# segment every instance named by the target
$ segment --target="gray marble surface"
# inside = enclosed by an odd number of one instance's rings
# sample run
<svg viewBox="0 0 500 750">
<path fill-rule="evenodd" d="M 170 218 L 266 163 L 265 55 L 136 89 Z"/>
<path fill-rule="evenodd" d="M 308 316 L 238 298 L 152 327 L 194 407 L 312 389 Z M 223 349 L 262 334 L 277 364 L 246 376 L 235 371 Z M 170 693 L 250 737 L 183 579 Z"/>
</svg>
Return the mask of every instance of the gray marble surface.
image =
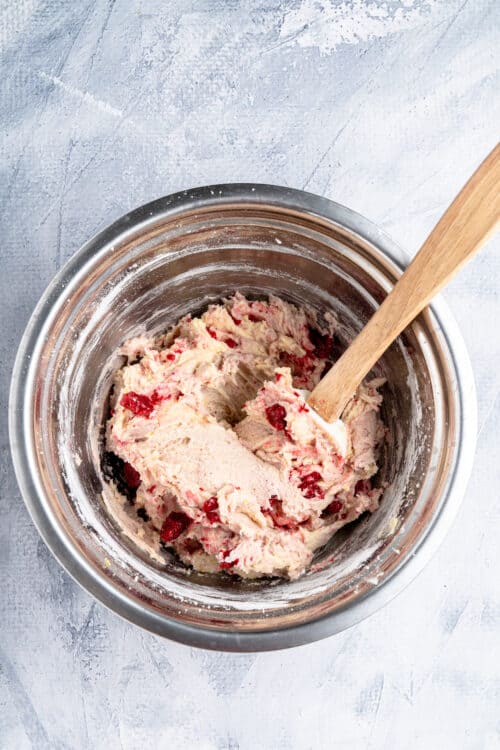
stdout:
<svg viewBox="0 0 500 750">
<path fill-rule="evenodd" d="M 231 181 L 271 182 L 307 189 L 345 203 L 377 222 L 413 253 L 461 184 L 496 141 L 500 119 L 498 58 L 500 11 L 498 0 L 348 0 L 82 0 L 8 0 L 0 6 L 1 80 L 1 323 L 0 688 L 0 746 L 7 749 L 162 748 L 217 750 L 332 748 L 458 748 L 469 750 L 500 747 L 500 503 L 500 435 L 499 241 L 493 241 L 450 286 L 445 294 L 460 324 L 472 358 L 478 389 L 480 429 L 475 469 L 459 516 L 438 554 L 417 581 L 385 609 L 340 636 L 294 650 L 257 655 L 229 655 L 189 649 L 145 633 L 99 606 L 64 573 L 40 540 L 22 503 L 11 466 L 5 418 L 9 378 L 15 349 L 37 298 L 60 265 L 94 232 L 134 206 L 164 194 L 195 185 Z"/>
</svg>

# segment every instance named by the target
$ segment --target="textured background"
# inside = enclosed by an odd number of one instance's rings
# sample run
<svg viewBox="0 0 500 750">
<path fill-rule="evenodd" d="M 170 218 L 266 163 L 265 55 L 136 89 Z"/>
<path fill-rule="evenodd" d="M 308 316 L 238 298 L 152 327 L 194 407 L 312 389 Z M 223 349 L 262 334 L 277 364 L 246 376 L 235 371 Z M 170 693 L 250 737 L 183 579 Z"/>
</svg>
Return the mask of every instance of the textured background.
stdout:
<svg viewBox="0 0 500 750">
<path fill-rule="evenodd" d="M 21 501 L 11 466 L 4 418 L 13 353 L 36 300 L 59 266 L 93 233 L 136 205 L 172 191 L 219 181 L 261 181 L 305 188 L 347 204 L 381 225 L 413 253 L 455 192 L 495 142 L 500 121 L 498 56 L 500 11 L 498 0 L 404 0 L 400 2 L 313 0 L 82 0 L 9 0 L 0 6 L 1 78 L 1 332 L 0 683 L 0 747 L 53 749 L 166 747 L 208 750 L 335 748 L 459 748 L 469 750 L 500 747 L 499 434 L 499 241 L 492 242 L 445 292 L 470 350 L 478 386 L 480 429 L 475 469 L 457 522 L 427 570 L 394 603 L 346 633 L 296 650 L 258 655 L 228 655 L 194 650 L 147 635 L 99 606 L 66 575 L 41 543 Z"/>
</svg>

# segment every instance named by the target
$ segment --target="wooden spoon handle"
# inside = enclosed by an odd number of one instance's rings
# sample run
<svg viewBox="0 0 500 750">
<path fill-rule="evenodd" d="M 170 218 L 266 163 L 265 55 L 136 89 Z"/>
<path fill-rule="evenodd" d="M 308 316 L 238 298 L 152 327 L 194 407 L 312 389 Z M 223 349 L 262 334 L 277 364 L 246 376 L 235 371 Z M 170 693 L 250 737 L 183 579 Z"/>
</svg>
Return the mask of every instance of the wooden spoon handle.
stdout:
<svg viewBox="0 0 500 750">
<path fill-rule="evenodd" d="M 360 333 L 330 371 L 313 390 L 308 400 L 312 407 L 327 421 L 333 421 L 338 418 L 361 382 L 387 348 L 450 279 L 480 247 L 494 230 L 500 219 L 500 143 L 493 150 L 474 173 L 442 217 L 393 289 Z"/>
</svg>

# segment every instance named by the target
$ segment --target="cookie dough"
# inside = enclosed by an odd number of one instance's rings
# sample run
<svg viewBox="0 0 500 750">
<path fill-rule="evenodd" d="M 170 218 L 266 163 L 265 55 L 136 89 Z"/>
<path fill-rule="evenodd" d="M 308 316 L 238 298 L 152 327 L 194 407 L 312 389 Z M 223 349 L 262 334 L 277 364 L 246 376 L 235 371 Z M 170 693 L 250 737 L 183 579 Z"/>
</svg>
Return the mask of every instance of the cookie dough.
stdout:
<svg viewBox="0 0 500 750">
<path fill-rule="evenodd" d="M 315 549 L 323 545 L 341 527 L 378 506 L 382 489 L 373 488 L 369 479 L 377 473 L 376 450 L 385 433 L 379 416 L 381 379 L 364 383 L 345 410 L 338 434 L 333 442 L 318 428 L 299 389 L 312 389 L 337 356 L 334 318 L 319 327 L 312 313 L 272 296 L 266 301 L 249 300 L 238 293 L 220 305 L 211 305 L 201 317 L 186 316 L 164 336 L 132 338 L 119 351 L 126 359 L 124 366 L 115 373 L 106 438 L 105 466 L 109 482 L 103 495 L 110 511 L 124 532 L 161 560 L 162 546 L 173 550 L 184 563 L 200 571 L 221 571 L 247 578 L 270 576 L 297 578 L 306 570 Z"/>
</svg>

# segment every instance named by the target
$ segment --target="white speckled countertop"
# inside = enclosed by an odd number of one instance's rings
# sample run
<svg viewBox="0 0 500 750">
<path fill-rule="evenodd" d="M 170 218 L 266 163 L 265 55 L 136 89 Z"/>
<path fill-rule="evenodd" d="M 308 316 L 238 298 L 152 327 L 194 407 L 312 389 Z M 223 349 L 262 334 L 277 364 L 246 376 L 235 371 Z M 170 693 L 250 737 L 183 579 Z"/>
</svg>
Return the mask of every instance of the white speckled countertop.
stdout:
<svg viewBox="0 0 500 750">
<path fill-rule="evenodd" d="M 480 430 L 475 468 L 459 517 L 437 555 L 422 574 L 395 602 L 349 631 L 308 647 L 259 655 L 232 655 L 192 650 L 145 633 L 99 606 L 64 573 L 38 537 L 19 495 L 10 460 L 5 418 L 8 387 L 14 352 L 34 304 L 59 266 L 92 234 L 134 206 L 164 194 L 199 184 L 235 181 L 271 182 L 307 189 L 345 203 L 381 225 L 413 253 L 467 176 L 495 143 L 500 119 L 498 54 L 500 10 L 497 0 L 232 0 L 81 0 L 7 0 L 0 9 L 1 79 L 1 325 L 0 678 L 0 747 L 10 750 L 136 749 L 145 747 L 211 750 L 378 748 L 480 750 L 500 747 L 500 502 L 500 436 L 499 239 L 494 240 L 448 288 L 445 295 L 458 320 L 471 354 L 478 389 Z"/>
</svg>

